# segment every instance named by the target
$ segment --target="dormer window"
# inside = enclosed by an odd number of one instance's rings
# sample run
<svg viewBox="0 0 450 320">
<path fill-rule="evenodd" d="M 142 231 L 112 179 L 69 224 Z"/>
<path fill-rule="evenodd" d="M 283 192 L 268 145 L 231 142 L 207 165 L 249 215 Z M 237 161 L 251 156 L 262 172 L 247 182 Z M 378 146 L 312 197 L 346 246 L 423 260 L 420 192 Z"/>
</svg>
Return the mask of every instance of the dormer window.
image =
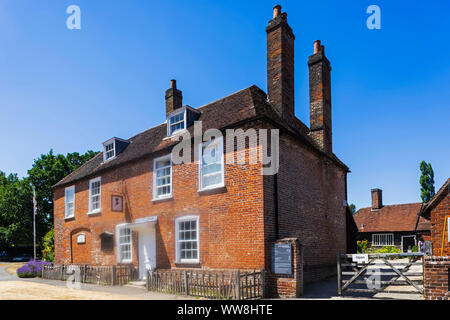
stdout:
<svg viewBox="0 0 450 320">
<path fill-rule="evenodd" d="M 179 111 L 168 116 L 168 127 L 167 125 L 168 131 L 168 136 L 170 136 L 176 133 L 185 129 L 186 127 L 186 110 L 184 107 L 183 109 Z"/>
<path fill-rule="evenodd" d="M 120 154 L 127 146 L 129 143 L 128 141 L 118 138 L 115 137 L 103 143 L 103 158 L 104 162 L 110 161 Z"/>
<path fill-rule="evenodd" d="M 114 148 L 115 143 L 113 142 L 105 146 L 105 161 L 106 161 L 114 157 L 115 157 L 115 146 Z"/>
</svg>

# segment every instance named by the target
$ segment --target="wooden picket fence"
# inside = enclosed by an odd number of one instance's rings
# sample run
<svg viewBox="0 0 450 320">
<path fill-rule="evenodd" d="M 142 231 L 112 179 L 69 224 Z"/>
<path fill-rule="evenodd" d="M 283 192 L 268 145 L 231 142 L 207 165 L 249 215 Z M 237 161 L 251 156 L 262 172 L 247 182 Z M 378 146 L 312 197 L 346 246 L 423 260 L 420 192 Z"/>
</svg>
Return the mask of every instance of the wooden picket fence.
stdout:
<svg viewBox="0 0 450 320">
<path fill-rule="evenodd" d="M 65 280 L 78 281 L 82 283 L 88 283 L 100 285 L 124 285 L 131 281 L 136 280 L 137 276 L 137 270 L 132 266 L 125 265 L 121 266 L 103 266 L 81 265 L 51 265 L 49 266 L 44 266 L 42 270 L 42 278 L 46 279 L 67 281 Z"/>
<path fill-rule="evenodd" d="M 255 271 L 242 271 L 238 270 L 234 271 L 226 270 L 222 271 L 218 270 L 159 270 L 148 272 L 147 281 L 147 289 L 150 291 L 193 296 L 214 299 L 256 299 L 264 297 L 264 270 Z"/>
</svg>

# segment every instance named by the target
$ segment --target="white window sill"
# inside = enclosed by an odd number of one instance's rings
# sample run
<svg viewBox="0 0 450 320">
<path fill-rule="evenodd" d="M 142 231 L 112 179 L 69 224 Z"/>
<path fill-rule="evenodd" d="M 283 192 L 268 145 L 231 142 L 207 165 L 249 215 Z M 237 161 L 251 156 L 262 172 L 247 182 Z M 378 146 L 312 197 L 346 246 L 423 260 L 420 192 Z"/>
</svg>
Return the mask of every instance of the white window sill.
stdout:
<svg viewBox="0 0 450 320">
<path fill-rule="evenodd" d="M 119 261 L 118 263 L 127 264 L 132 263 L 132 260 L 121 260 L 123 261 Z"/>
<path fill-rule="evenodd" d="M 100 211 L 102 210 L 93 210 L 95 211 L 88 212 L 87 215 L 94 215 L 102 212 Z"/>
<path fill-rule="evenodd" d="M 73 215 L 72 216 L 68 216 L 63 219 L 65 220 L 72 220 L 76 217 Z"/>
<path fill-rule="evenodd" d="M 187 131 L 187 129 L 183 129 L 183 130 L 178 131 L 172 134 L 171 135 L 164 138 L 162 139 L 165 140 L 175 138 L 182 135 L 183 134 Z"/>
<path fill-rule="evenodd" d="M 176 261 L 176 264 L 199 264 L 200 262 L 200 260 L 198 259 L 194 260 L 186 260 Z"/>
<path fill-rule="evenodd" d="M 198 192 L 203 192 L 217 189 L 224 188 L 226 184 L 222 183 L 221 184 L 210 186 L 200 189 L 198 189 Z"/>
<path fill-rule="evenodd" d="M 153 197 L 152 202 L 156 202 L 160 201 L 169 200 L 173 199 L 173 195 L 171 193 L 170 195 L 158 197 L 159 198 L 154 198 Z"/>
</svg>

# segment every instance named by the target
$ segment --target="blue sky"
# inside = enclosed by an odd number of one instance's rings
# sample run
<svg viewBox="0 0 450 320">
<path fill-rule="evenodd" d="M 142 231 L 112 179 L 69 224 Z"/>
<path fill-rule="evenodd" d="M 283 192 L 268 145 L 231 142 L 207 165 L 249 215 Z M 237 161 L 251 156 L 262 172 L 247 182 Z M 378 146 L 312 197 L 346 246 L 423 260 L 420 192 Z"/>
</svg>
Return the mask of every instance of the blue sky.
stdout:
<svg viewBox="0 0 450 320">
<path fill-rule="evenodd" d="M 84 152 L 90 149 L 99 150 L 102 142 L 114 136 L 127 138 L 165 121 L 164 94 L 171 78 L 176 78 L 186 104 L 197 107 L 254 84 L 266 91 L 266 24 L 271 18 L 274 1 L 202 1 L 26 0 L 1 0 L 0 5 L 0 135 L 3 144 L 0 150 L 0 170 L 24 176 L 36 157 L 53 149 L 55 153 Z M 383 188 L 384 204 L 404 203 L 419 201 L 419 161 L 425 160 L 433 164 L 437 190 L 450 175 L 450 144 L 449 140 L 450 106 L 450 44 L 448 40 L 450 3 L 446 1 L 417 2 L 409 1 L 331 1 L 280 1 L 296 36 L 295 49 L 295 64 L 296 115 L 309 126 L 309 108 L 307 58 L 312 53 L 314 40 L 321 39 L 332 67 L 333 148 L 335 153 L 352 169 L 348 179 L 348 200 L 361 207 L 370 205 L 370 188 Z M 73 3 L 81 7 L 82 30 L 67 30 L 66 25 L 66 8 Z M 366 7 L 376 3 L 381 9 L 381 30 L 369 30 L 366 26 Z"/>
</svg>

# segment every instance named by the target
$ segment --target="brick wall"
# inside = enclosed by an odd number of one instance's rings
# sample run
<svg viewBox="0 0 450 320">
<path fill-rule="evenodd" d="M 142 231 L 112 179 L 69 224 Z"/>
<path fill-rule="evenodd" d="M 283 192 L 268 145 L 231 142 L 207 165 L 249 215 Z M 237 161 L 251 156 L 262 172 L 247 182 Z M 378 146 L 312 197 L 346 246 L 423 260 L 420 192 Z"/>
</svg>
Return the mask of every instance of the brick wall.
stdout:
<svg viewBox="0 0 450 320">
<path fill-rule="evenodd" d="M 89 261 L 95 265 L 107 265 L 116 264 L 116 249 L 102 252 L 99 234 L 106 231 L 115 234 L 115 225 L 126 222 L 133 222 L 137 219 L 154 215 L 159 217 L 156 227 L 157 257 L 157 267 L 165 268 L 172 267 L 187 267 L 175 263 L 175 218 L 186 215 L 199 215 L 200 233 L 200 264 L 193 267 L 256 269 L 264 268 L 263 178 L 260 174 L 261 164 L 225 165 L 225 188 L 206 193 L 198 193 L 198 162 L 173 166 L 173 199 L 162 201 L 152 201 L 153 175 L 153 158 L 145 158 L 107 172 L 101 175 L 101 214 L 88 215 L 89 178 L 75 184 L 75 219 L 64 220 L 64 188 L 54 189 L 55 234 L 55 245 L 56 263 L 73 263 L 80 260 Z M 85 230 L 85 234 L 91 234 L 90 245 L 85 245 L 83 251 L 72 240 L 78 230 Z M 124 195 L 125 212 L 113 212 L 110 207 L 111 195 Z M 137 255 L 138 247 L 137 234 L 133 232 L 133 264 L 137 265 L 138 259 Z M 155 154 L 155 158 L 168 153 Z"/>
<path fill-rule="evenodd" d="M 430 211 L 431 221 L 431 240 L 433 244 L 433 254 L 437 256 L 441 255 L 442 244 L 443 242 L 443 251 L 442 255 L 446 256 L 450 256 L 450 245 L 448 231 L 448 225 L 447 223 L 444 231 L 444 225 L 445 219 L 450 217 L 450 195 L 448 194 L 439 201 L 439 203 Z M 444 241 L 442 241 L 444 235 Z"/>
<path fill-rule="evenodd" d="M 278 176 L 278 239 L 285 238 L 297 238 L 304 249 L 304 282 L 307 283 L 330 276 L 336 273 L 336 251 L 346 252 L 346 218 L 343 203 L 346 191 L 345 180 L 346 173 L 331 162 L 328 158 L 313 152 L 290 136 L 286 135 L 280 135 L 280 168 Z M 274 176 L 264 176 L 265 209 L 266 251 L 266 268 L 270 268 L 270 243 L 276 239 L 276 221 L 274 203 L 275 203 Z"/>
<path fill-rule="evenodd" d="M 449 276 L 450 270 L 450 256 L 425 256 L 424 273 L 424 296 L 426 300 L 450 300 Z"/>
</svg>

